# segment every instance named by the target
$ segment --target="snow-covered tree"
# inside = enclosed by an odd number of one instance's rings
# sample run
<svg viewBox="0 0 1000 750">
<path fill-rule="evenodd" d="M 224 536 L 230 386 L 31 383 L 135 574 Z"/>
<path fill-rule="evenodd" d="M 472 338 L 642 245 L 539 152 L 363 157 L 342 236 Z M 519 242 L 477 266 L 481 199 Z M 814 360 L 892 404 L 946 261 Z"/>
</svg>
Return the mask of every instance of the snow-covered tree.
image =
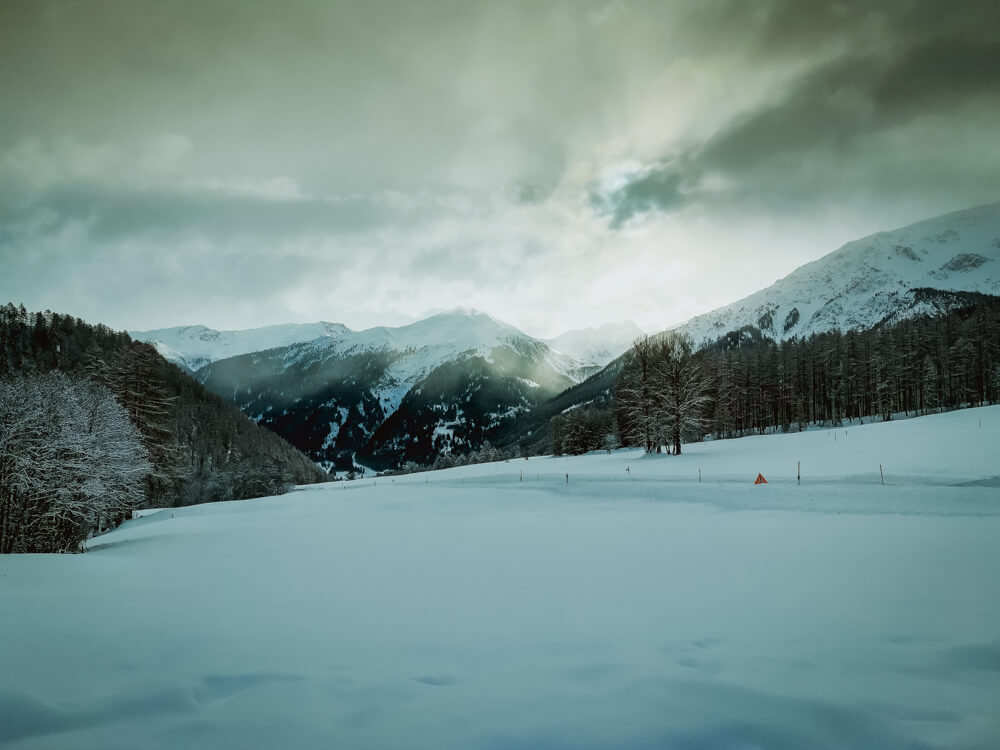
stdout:
<svg viewBox="0 0 1000 750">
<path fill-rule="evenodd" d="M 614 432 L 608 432 L 604 437 L 602 441 L 602 446 L 609 454 L 620 447 L 620 442 Z"/>
<path fill-rule="evenodd" d="M 122 520 L 142 499 L 150 464 L 140 436 L 126 412 L 107 389 L 88 380 L 57 372 L 0 379 L 0 552 L 74 551 L 93 529 Z"/>
</svg>

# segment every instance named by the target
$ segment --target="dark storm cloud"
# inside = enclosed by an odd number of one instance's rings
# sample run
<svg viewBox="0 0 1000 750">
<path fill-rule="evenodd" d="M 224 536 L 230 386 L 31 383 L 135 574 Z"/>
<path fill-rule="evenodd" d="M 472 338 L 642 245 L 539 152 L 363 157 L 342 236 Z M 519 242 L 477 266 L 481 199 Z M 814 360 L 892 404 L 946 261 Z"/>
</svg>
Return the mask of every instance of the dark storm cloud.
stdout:
<svg viewBox="0 0 1000 750">
<path fill-rule="evenodd" d="M 1000 121 L 1000 43 L 994 31 L 1000 27 L 1000 4 L 961 4 L 945 8 L 937 2 L 890 5 L 903 12 L 897 17 L 886 17 L 883 9 L 852 14 L 836 3 L 807 12 L 808 3 L 773 3 L 761 22 L 749 25 L 759 33 L 752 43 L 756 60 L 772 59 L 787 51 L 789 40 L 821 42 L 842 34 L 864 39 L 868 30 L 879 29 L 878 44 L 871 50 L 863 43 L 815 63 L 791 81 L 779 96 L 735 117 L 713 134 L 592 201 L 613 228 L 633 217 L 651 211 L 673 211 L 691 202 L 749 204 L 759 208 L 822 202 L 847 188 L 877 195 L 882 188 L 900 188 L 900 175 L 916 180 L 911 189 L 925 190 L 929 179 L 937 181 L 946 190 L 963 182 L 973 196 L 993 183 L 1000 163 L 970 142 L 962 154 L 948 149 L 935 164 L 934 152 L 941 150 L 942 137 L 963 138 L 956 126 L 988 129 L 988 123 Z M 906 128 L 936 118 L 936 128 L 911 135 Z M 841 20 L 851 16 L 858 25 L 847 30 Z M 840 19 L 826 34 L 825 20 Z"/>
<path fill-rule="evenodd" d="M 904 124 L 920 116 L 942 113 L 980 97 L 992 99 L 1000 89 L 1000 42 L 972 42 L 958 38 L 925 42 L 908 49 L 897 59 L 888 60 L 872 57 L 839 59 L 800 79 L 781 102 L 741 118 L 707 141 L 696 153 L 697 167 L 737 171 L 772 159 L 801 156 L 803 152 L 843 149 L 859 137 Z"/>
<path fill-rule="evenodd" d="M 995 24 L 1000 18 L 997 4 L 980 0 L 954 0 L 946 5 L 936 0 L 890 0 L 874 3 L 869 0 L 760 0 L 753 2 L 738 0 L 707 0 L 697 3 L 682 3 L 684 34 L 699 48 L 742 50 L 758 62 L 779 59 L 805 60 L 822 58 L 830 53 L 850 49 L 891 50 L 934 38 L 962 37 L 968 39 L 988 40 L 995 38 Z"/>
<path fill-rule="evenodd" d="M 510 201 L 516 204 L 538 204 L 542 203 L 551 195 L 554 188 L 553 184 L 544 185 L 521 181 L 516 181 L 506 186 L 505 194 Z"/>
<path fill-rule="evenodd" d="M 148 233 L 162 235 L 180 235 L 195 234 L 217 239 L 245 236 L 260 238 L 276 238 L 315 234 L 349 234 L 370 230 L 386 220 L 386 210 L 370 199 L 357 197 L 334 200 L 270 198 L 219 194 L 203 191 L 185 191 L 166 189 L 141 189 L 79 183 L 58 186 L 47 191 L 40 197 L 38 205 L 50 211 L 62 221 L 87 223 L 91 238 L 96 241 L 118 240 Z"/>
<path fill-rule="evenodd" d="M 592 185 L 588 192 L 588 198 L 591 205 L 597 212 L 607 217 L 610 226 L 614 229 L 619 229 L 633 216 L 655 210 L 667 211 L 684 205 L 687 201 L 684 191 L 685 171 L 676 162 L 664 161 L 649 168 L 640 175 L 628 178 L 624 185 L 609 192 L 603 191 L 599 185 Z"/>
<path fill-rule="evenodd" d="M 710 245 L 732 253 L 750 238 L 775 257 L 754 262 L 772 278 L 800 259 L 799 227 L 815 230 L 828 206 L 838 206 L 846 235 L 999 198 L 1000 148 L 996 143 L 1000 2 L 816 0 L 337 0 L 159 2 L 155 0 L 3 0 L 0 13 L 0 294 L 43 308 L 61 301 L 106 322 L 153 328 L 184 322 L 255 324 L 354 314 L 409 316 L 450 301 L 533 318 L 597 316 L 614 304 L 662 309 L 662 285 L 684 278 L 686 313 L 700 312 L 706 296 L 753 291 L 702 278 L 685 258 Z M 782 219 L 790 228 L 779 253 L 765 225 Z M 631 219 L 669 212 L 671 219 L 631 232 Z M 661 263 L 663 244 L 672 246 L 670 269 Z"/>
<path fill-rule="evenodd" d="M 195 3 L 122 2 L 11 2 L 0 6 L 0 90 L 5 101 L 17 101 L 0 119 L 0 140 L 56 137 L 69 133 L 86 142 L 139 140 L 151 132 L 182 132 L 198 145 L 197 171 L 204 174 L 239 173 L 249 176 L 290 173 L 315 190 L 418 189 L 430 184 L 494 181 L 556 182 L 565 166 L 565 121 L 584 122 L 595 99 L 587 94 L 614 81 L 618 48 L 594 43 L 585 14 L 589 5 L 444 1 L 424 2 L 251 3 L 215 0 Z M 455 159 L 478 157 L 477 170 L 454 170 Z"/>
</svg>

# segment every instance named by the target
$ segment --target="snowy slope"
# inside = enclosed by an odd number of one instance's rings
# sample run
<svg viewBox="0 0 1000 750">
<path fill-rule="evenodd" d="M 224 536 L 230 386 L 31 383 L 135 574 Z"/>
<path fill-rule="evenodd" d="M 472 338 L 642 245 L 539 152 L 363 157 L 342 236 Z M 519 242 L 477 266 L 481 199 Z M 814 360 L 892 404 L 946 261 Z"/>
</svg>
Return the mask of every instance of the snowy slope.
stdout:
<svg viewBox="0 0 1000 750">
<path fill-rule="evenodd" d="M 486 355 L 494 348 L 512 341 L 540 342 L 512 326 L 477 310 L 457 308 L 402 327 L 377 327 L 355 331 L 340 323 L 285 324 L 235 331 L 220 331 L 198 325 L 130 332 L 133 338 L 150 343 L 166 358 L 195 372 L 209 363 L 241 355 L 308 343 L 312 345 L 289 356 L 308 356 L 306 351 L 321 351 L 329 354 L 344 355 L 374 350 L 420 351 L 420 357 L 412 357 L 407 369 L 396 374 L 399 380 L 411 380 L 420 372 L 457 354 L 473 351 Z M 553 368 L 571 378 L 579 369 L 599 364 L 553 348 L 548 358 Z"/>
<path fill-rule="evenodd" d="M 166 358 L 193 372 L 211 362 L 239 355 L 321 339 L 337 340 L 352 333 L 346 326 L 337 323 L 319 322 L 307 324 L 287 324 L 237 331 L 219 331 L 199 325 L 129 332 L 132 338 L 150 343 Z"/>
<path fill-rule="evenodd" d="M 234 401 L 250 417 L 274 430 L 312 457 L 346 472 L 357 454 L 383 468 L 395 467 L 400 461 L 433 461 L 441 452 L 460 452 L 480 446 L 497 427 L 577 382 L 584 364 L 484 313 L 459 309 L 398 328 L 378 327 L 356 332 L 345 329 L 309 341 L 209 362 L 195 374 L 213 392 Z"/>
<path fill-rule="evenodd" d="M 1000 440 L 1000 406 L 883 424 L 697 444 L 679 458 L 630 451 L 568 458 L 535 458 L 401 477 L 323 485 L 275 498 L 160 511 L 93 540 L 86 555 L 25 555 L 0 558 L 0 744 L 11 750 L 252 747 L 412 749 L 596 748 L 890 748 L 996 748 L 1000 742 L 1000 604 L 995 585 L 1000 556 L 1000 481 L 994 448 Z M 759 470 L 771 483 L 751 484 Z M 803 483 L 794 480 L 801 459 Z"/>
<path fill-rule="evenodd" d="M 319 338 L 291 356 L 345 356 L 363 352 L 386 350 L 400 353 L 386 373 L 382 394 L 389 402 L 388 413 L 395 411 L 406 392 L 442 363 L 461 357 L 477 356 L 489 359 L 496 348 L 511 347 L 520 351 L 535 350 L 555 375 L 577 383 L 573 375 L 583 364 L 574 357 L 539 346 L 542 342 L 528 336 L 516 328 L 482 312 L 466 309 L 445 312 L 400 328 L 376 327 L 358 332 L 349 331 L 339 338 Z"/>
<path fill-rule="evenodd" d="M 602 368 L 627 350 L 635 340 L 643 335 L 643 331 L 632 320 L 619 323 L 610 323 L 599 326 L 568 331 L 554 338 L 545 341 L 553 349 L 584 361 L 590 361 Z"/>
<path fill-rule="evenodd" d="M 832 253 L 799 268 L 771 286 L 723 308 L 701 315 L 678 327 L 700 344 L 747 325 L 758 326 L 764 334 L 779 340 L 830 330 L 866 329 L 887 318 L 896 320 L 936 311 L 933 299 L 914 290 L 928 289 L 1000 294 L 1000 203 L 947 214 L 892 231 L 881 232 L 847 244 Z"/>
</svg>

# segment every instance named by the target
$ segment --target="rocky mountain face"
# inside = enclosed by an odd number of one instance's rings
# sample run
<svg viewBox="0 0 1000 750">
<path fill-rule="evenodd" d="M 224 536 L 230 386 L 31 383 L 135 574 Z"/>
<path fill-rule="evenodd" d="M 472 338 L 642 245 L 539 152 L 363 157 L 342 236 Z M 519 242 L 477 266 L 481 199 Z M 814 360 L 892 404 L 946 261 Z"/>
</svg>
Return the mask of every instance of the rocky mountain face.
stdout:
<svg viewBox="0 0 1000 750">
<path fill-rule="evenodd" d="M 927 314 L 940 314 L 961 304 L 961 292 L 1000 294 L 1000 202 L 944 215 L 891 231 L 882 232 L 848 243 L 834 252 L 801 267 L 769 287 L 732 304 L 697 317 L 678 327 L 700 345 L 747 326 L 757 327 L 764 336 L 779 340 L 832 330 L 865 330 L 883 321 L 892 322 Z"/>
<path fill-rule="evenodd" d="M 238 331 L 219 331 L 200 325 L 184 326 L 146 331 L 134 331 L 129 333 L 134 339 L 151 343 L 164 357 L 192 373 L 210 363 L 232 357 L 326 338 L 337 339 L 352 333 L 346 326 L 338 323 L 318 322 L 319 323 L 277 325 Z"/>
<path fill-rule="evenodd" d="M 270 428 L 323 465 L 344 472 L 358 465 L 376 469 L 393 468 L 408 461 L 429 462 L 443 452 L 461 453 L 479 446 L 505 423 L 574 384 L 598 365 L 553 350 L 545 343 L 487 315 L 473 311 L 453 311 L 399 328 L 382 327 L 359 331 L 328 323 L 228 332 L 192 327 L 132 334 L 151 343 L 166 356 L 195 369 L 195 375 L 208 389 L 234 402 L 258 423 Z"/>
</svg>

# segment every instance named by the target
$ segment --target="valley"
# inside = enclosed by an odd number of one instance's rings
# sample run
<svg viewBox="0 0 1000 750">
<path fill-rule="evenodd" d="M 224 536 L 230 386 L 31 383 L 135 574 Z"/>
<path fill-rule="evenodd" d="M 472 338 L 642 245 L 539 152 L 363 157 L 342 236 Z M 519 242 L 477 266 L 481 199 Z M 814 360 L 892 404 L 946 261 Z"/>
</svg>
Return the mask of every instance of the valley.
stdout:
<svg viewBox="0 0 1000 750">
<path fill-rule="evenodd" d="M 1000 608 L 994 593 L 1000 514 L 995 447 L 1000 439 L 1000 406 L 875 425 L 699 443 L 677 458 L 628 449 L 576 457 L 535 457 L 398 477 L 327 483 L 278 497 L 159 511 L 90 541 L 88 554 L 0 557 L 0 661 L 8 678 L 0 695 L 0 743 L 9 748 L 122 746 L 212 748 L 221 744 L 394 747 L 600 747 L 614 738 L 614 747 L 733 747 L 742 736 L 769 747 L 987 748 L 1000 733 L 996 629 Z"/>
<path fill-rule="evenodd" d="M 256 422 L 276 432 L 337 476 L 431 464 L 440 457 L 461 456 L 495 442 L 514 453 L 551 451 L 550 419 L 582 404 L 607 405 L 624 362 L 622 356 L 643 333 L 631 322 L 573 331 L 548 340 L 537 339 L 483 312 L 459 308 L 399 328 L 378 327 L 357 332 L 337 323 L 293 324 L 241 331 L 216 331 L 199 326 L 136 332 L 132 335 L 153 345 L 163 356 L 188 369 L 210 390 L 233 402 Z M 820 335 L 870 331 L 921 318 L 934 319 L 992 301 L 1000 292 L 1000 203 L 948 214 L 860 239 L 798 269 L 765 290 L 670 329 L 690 337 L 696 347 L 730 349 L 748 344 L 792 344 Z M 780 422 L 821 418 L 800 409 Z"/>
</svg>

